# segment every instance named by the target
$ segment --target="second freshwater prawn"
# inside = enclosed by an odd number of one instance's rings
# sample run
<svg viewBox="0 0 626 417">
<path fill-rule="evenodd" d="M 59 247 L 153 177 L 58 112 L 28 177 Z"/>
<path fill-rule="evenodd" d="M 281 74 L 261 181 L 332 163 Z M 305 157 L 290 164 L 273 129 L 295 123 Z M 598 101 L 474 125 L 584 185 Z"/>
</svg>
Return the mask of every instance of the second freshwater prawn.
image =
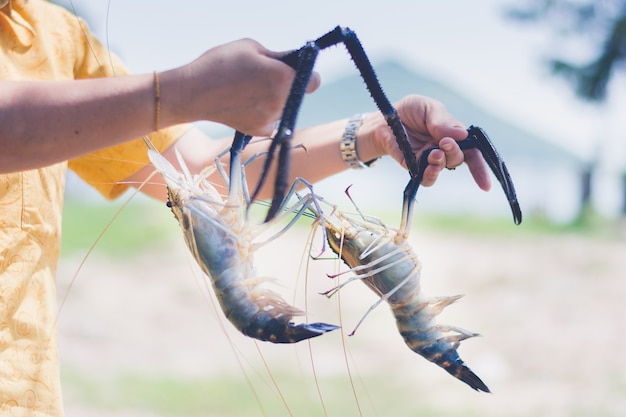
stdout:
<svg viewBox="0 0 626 417">
<path fill-rule="evenodd" d="M 256 249 L 270 240 L 258 243 L 254 240 L 270 226 L 286 215 L 302 213 L 308 204 L 314 203 L 313 197 L 303 200 L 270 223 L 254 224 L 248 220 L 248 204 L 241 152 L 250 138 L 239 134 L 233 142 L 230 153 L 230 174 L 228 179 L 228 194 L 225 199 L 206 178 L 217 169 L 217 165 L 207 167 L 202 173 L 195 175 L 190 173 L 179 154 L 178 158 L 183 172 L 178 172 L 170 162 L 152 148 L 148 152 L 150 160 L 166 182 L 168 194 L 168 204 L 182 228 L 187 245 L 201 268 L 209 277 L 222 310 L 230 322 L 243 334 L 261 340 L 276 343 L 291 343 L 321 335 L 339 327 L 324 323 L 308 323 L 296 324 L 291 321 L 294 316 L 303 315 L 303 312 L 287 303 L 280 295 L 270 290 L 264 285 L 269 279 L 257 275 L 254 267 L 253 256 Z"/>
<path fill-rule="evenodd" d="M 490 392 L 488 387 L 465 363 L 460 357 L 457 351 L 460 342 L 477 334 L 458 327 L 438 324 L 435 318 L 444 308 L 460 298 L 460 296 L 440 297 L 428 297 L 421 290 L 420 280 L 421 274 L 421 264 L 416 253 L 401 232 L 388 228 L 378 221 L 366 218 L 358 219 L 336 209 L 330 215 L 322 215 L 329 246 L 348 266 L 354 275 L 342 284 L 326 292 L 329 297 L 350 281 L 360 280 L 381 298 L 364 315 L 353 330 L 351 336 L 370 312 L 385 300 L 388 304 L 395 318 L 398 329 L 408 347 L 428 360 L 438 365 L 452 375 L 476 390 Z"/>
<path fill-rule="evenodd" d="M 421 264 L 416 253 L 408 242 L 409 231 L 416 193 L 420 184 L 428 156 L 434 147 L 423 152 L 419 160 L 410 165 L 411 180 L 405 188 L 401 224 L 397 230 L 386 227 L 381 221 L 361 215 L 360 219 L 348 215 L 336 209 L 329 214 L 315 212 L 322 222 L 331 249 L 347 264 L 354 276 L 325 294 L 330 296 L 350 281 L 360 280 L 381 298 L 364 314 L 352 334 L 370 312 L 385 300 L 394 314 L 399 332 L 410 349 L 442 368 L 477 391 L 490 392 L 486 384 L 466 365 L 457 352 L 460 342 L 478 335 L 459 327 L 438 324 L 434 318 L 446 307 L 462 296 L 428 297 L 421 292 Z M 515 223 L 520 224 L 522 216 L 513 183 L 505 164 L 484 131 L 480 127 L 471 126 L 468 130 L 468 138 L 459 144 L 462 149 L 477 148 L 481 153 L 502 186 L 512 211 Z"/>
</svg>

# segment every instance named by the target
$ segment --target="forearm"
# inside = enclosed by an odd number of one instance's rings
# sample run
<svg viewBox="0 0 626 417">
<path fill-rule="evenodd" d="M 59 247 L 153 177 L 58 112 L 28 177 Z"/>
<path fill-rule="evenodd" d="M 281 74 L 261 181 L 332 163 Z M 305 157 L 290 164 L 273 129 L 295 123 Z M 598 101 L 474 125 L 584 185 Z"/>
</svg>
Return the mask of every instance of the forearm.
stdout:
<svg viewBox="0 0 626 417">
<path fill-rule="evenodd" d="M 155 130 L 156 120 L 155 80 L 151 74 L 73 81 L 0 81 L 0 146 L 4 147 L 0 159 L 0 173 L 41 167 L 142 136 Z M 293 69 L 276 58 L 278 54 L 264 48 L 255 41 L 245 39 L 211 49 L 191 63 L 160 73 L 160 127 L 201 120 L 208 120 L 227 125 L 249 134 L 266 135 L 280 115 L 294 76 Z M 313 91 L 319 84 L 319 77 L 312 77 L 308 91 Z"/>
<path fill-rule="evenodd" d="M 0 100 L 0 141 L 3 151 L 0 157 L 0 168 L 3 173 L 41 167 L 135 138 L 154 130 L 155 114 L 154 82 L 151 74 L 100 79 L 71 81 L 43 81 L 1 82 L 2 96 Z"/>
<path fill-rule="evenodd" d="M 292 143 L 290 176 L 287 182 L 292 183 L 296 177 L 301 177 L 313 183 L 348 169 L 347 164 L 341 159 L 340 144 L 341 138 L 345 129 L 347 120 L 343 119 L 334 122 L 298 130 L 294 136 Z M 221 140 L 210 139 L 194 128 L 186 134 L 170 148 L 164 151 L 164 156 L 177 167 L 175 148 L 181 153 L 191 172 L 196 173 L 215 162 L 215 158 L 231 144 L 232 138 L 225 138 Z M 249 187 L 254 190 L 259 180 L 270 140 L 261 138 L 254 138 L 244 151 L 243 161 L 248 161 L 252 156 L 261 155 L 246 167 L 246 175 Z M 357 151 L 363 160 L 370 160 L 383 155 L 382 150 L 377 150 L 370 138 L 379 117 L 371 114 L 366 119 L 358 135 Z M 155 177 L 141 190 L 145 193 L 161 199 L 166 197 L 159 177 Z M 276 159 L 268 174 L 259 198 L 266 199 L 272 196 L 274 187 Z M 153 169 L 150 165 L 127 180 L 132 183 L 141 183 L 152 173 Z M 209 180 L 220 182 L 218 174 L 213 174 Z M 228 163 L 226 154 L 224 164 Z"/>
<path fill-rule="evenodd" d="M 287 146 L 291 146 L 291 165 L 289 183 L 293 182 L 296 177 L 302 177 L 313 183 L 342 171 L 347 168 L 340 155 L 339 144 L 345 123 L 344 119 L 336 122 L 298 130 L 293 139 Z M 266 157 L 264 156 L 246 166 L 246 175 L 252 187 L 258 182 Z M 273 163 L 260 197 L 265 198 L 272 196 L 278 155 L 275 155 Z M 249 158 L 258 153 L 266 151 L 270 143 L 269 139 L 256 141 L 248 146 L 244 152 L 244 160 Z"/>
<path fill-rule="evenodd" d="M 347 124 L 347 118 L 337 121 L 298 130 L 290 144 L 293 148 L 291 152 L 291 169 L 289 183 L 293 182 L 296 177 L 301 177 L 312 183 L 317 182 L 349 168 L 342 158 L 340 148 L 340 143 Z M 382 117 L 376 112 L 367 116 L 357 135 L 357 154 L 361 161 L 368 161 L 384 155 L 384 151 L 376 147 L 374 136 L 381 125 L 386 130 Z M 249 184 L 255 185 L 258 181 L 265 157 L 252 163 L 245 169 Z M 274 163 L 268 179 L 260 195 L 261 199 L 272 196 L 276 163 Z M 245 151 L 245 156 L 249 157 L 259 152 L 266 150 L 269 145 L 269 141 L 261 141 L 248 146 Z"/>
<path fill-rule="evenodd" d="M 302 149 L 294 149 L 293 156 L 293 176 L 303 177 L 313 183 L 345 170 L 349 168 L 342 157 L 340 145 L 348 123 L 348 119 L 342 119 L 337 121 L 326 124 L 298 130 L 294 139 L 294 145 L 302 145 Z M 371 161 L 386 154 L 384 150 L 377 145 L 376 135 L 389 130 L 380 112 L 372 112 L 365 117 L 361 126 L 357 129 L 356 152 L 360 161 Z"/>
</svg>

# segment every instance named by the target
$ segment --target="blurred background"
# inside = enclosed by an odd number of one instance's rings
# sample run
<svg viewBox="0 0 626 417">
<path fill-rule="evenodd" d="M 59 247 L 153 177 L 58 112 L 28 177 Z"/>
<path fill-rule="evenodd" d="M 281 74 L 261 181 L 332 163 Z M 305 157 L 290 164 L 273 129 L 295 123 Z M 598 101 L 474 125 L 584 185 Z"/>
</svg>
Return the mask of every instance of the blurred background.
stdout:
<svg viewBox="0 0 626 417">
<path fill-rule="evenodd" d="M 494 396 L 478 395 L 405 348 L 385 307 L 377 309 L 355 338 L 332 336 L 302 347 L 258 346 L 234 333 L 210 307 L 212 296 L 189 261 L 174 220 L 165 206 L 137 197 L 108 225 L 128 196 L 109 204 L 69 173 L 64 231 L 63 258 L 59 269 L 60 325 L 67 415 L 430 415 L 613 416 L 626 414 L 626 366 L 618 359 L 626 347 L 624 295 L 626 188 L 626 79 L 623 72 L 626 49 L 626 1 L 569 0 L 397 1 L 240 2 L 75 0 L 57 2 L 83 17 L 98 36 L 134 72 L 161 71 L 191 61 L 211 47 L 247 36 L 274 50 L 292 50 L 342 24 L 356 31 L 392 101 L 412 92 L 437 98 L 463 123 L 484 128 L 509 166 L 524 214 L 524 224 L 514 227 L 508 205 L 497 183 L 489 194 L 479 191 L 466 168 L 443 173 L 435 188 L 420 189 L 412 240 L 424 264 L 424 290 L 433 295 L 467 294 L 463 302 L 446 310 L 440 320 L 477 331 L 486 337 L 463 343 L 461 355 L 492 389 Z M 328 289 L 325 273 L 338 266 L 333 260 L 301 266 L 298 259 L 306 253 L 307 226 L 299 226 L 258 255 L 259 271 L 278 278 L 301 307 L 306 300 L 313 314 L 330 314 L 329 322 L 345 321 L 346 334 L 375 298 L 358 284 L 344 290 L 341 308 L 316 295 L 308 285 Z M 305 100 L 298 124 L 305 126 L 376 109 L 343 46 L 321 52 L 316 68 L 322 77 L 322 88 Z M 317 192 L 335 203 L 348 204 L 343 191 L 348 185 L 361 209 L 395 226 L 399 219 L 402 191 L 409 176 L 391 160 L 384 160 L 374 169 L 342 173 L 317 185 Z M 203 122 L 198 127 L 217 137 L 232 135 L 232 130 Z M 309 356 L 324 364 L 320 381 L 312 375 Z M 93 251 L 87 253 L 100 233 L 106 232 Z M 265 369 L 278 380 L 278 390 Z M 351 375 L 344 362 L 361 376 Z M 284 263 L 285 253 L 296 260 Z"/>
</svg>

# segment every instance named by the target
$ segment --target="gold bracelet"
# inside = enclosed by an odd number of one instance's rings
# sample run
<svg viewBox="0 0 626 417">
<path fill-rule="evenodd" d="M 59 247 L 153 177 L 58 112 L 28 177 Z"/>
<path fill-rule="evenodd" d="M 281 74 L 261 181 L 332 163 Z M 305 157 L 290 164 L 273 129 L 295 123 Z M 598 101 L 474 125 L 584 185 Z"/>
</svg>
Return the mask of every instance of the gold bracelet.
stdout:
<svg viewBox="0 0 626 417">
<path fill-rule="evenodd" d="M 154 71 L 154 75 L 155 109 L 155 131 L 159 131 L 160 127 L 161 100 L 159 76 L 157 71 Z"/>
<path fill-rule="evenodd" d="M 362 169 L 365 167 L 370 167 L 380 158 L 376 158 L 370 161 L 364 163 L 358 158 L 356 146 L 357 133 L 367 114 L 357 114 L 350 118 L 347 124 L 340 143 L 340 148 L 342 160 L 352 169 Z"/>
</svg>

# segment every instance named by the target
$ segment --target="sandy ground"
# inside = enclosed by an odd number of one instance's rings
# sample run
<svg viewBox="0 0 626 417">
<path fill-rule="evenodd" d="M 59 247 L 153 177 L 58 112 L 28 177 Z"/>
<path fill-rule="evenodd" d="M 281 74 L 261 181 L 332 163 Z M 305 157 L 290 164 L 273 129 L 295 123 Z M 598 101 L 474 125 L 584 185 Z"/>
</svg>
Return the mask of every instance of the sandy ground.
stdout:
<svg viewBox="0 0 626 417">
<path fill-rule="evenodd" d="M 459 352 L 465 361 L 491 388 L 494 395 L 478 394 L 407 349 L 397 334 L 393 320 L 385 306 L 376 310 L 346 344 L 358 372 L 363 375 L 381 375 L 394 384 L 404 387 L 392 401 L 415 402 L 416 414 L 425 409 L 437 415 L 518 416 L 626 416 L 626 273 L 626 239 L 587 238 L 576 236 L 517 235 L 479 238 L 465 235 L 415 232 L 414 244 L 424 264 L 422 274 L 423 290 L 430 295 L 466 294 L 464 298 L 440 315 L 440 322 L 457 325 L 480 333 L 484 336 L 463 342 Z M 60 340 L 64 370 L 102 380 L 124 373 L 155 375 L 162 374 L 193 378 L 227 374 L 243 376 L 236 357 L 243 357 L 247 367 L 263 368 L 255 344 L 234 332 L 214 310 L 213 296 L 205 289 L 202 276 L 195 267 L 191 267 L 182 242 L 173 242 L 170 247 L 156 246 L 131 260 L 115 261 L 95 253 L 77 275 L 60 314 Z M 341 318 L 336 300 L 328 300 L 315 293 L 332 286 L 325 274 L 339 267 L 333 260 L 312 262 L 308 267 L 299 268 L 307 232 L 298 230 L 280 239 L 258 255 L 258 271 L 279 278 L 286 296 L 301 308 L 307 305 L 311 321 L 342 322 L 348 332 L 375 298 L 360 282 L 345 288 L 341 294 Z M 319 374 L 347 379 L 340 333 L 317 339 L 311 343 Z M 294 367 L 301 368 L 307 353 L 294 353 L 291 347 L 262 344 L 262 351 L 270 369 L 278 375 Z M 155 415 L 145 410 L 102 411 L 75 401 L 72 390 L 65 390 L 67 416 L 107 417 L 111 416 L 144 417 Z M 64 259 L 59 270 L 59 298 L 64 296 L 81 259 Z"/>
</svg>

